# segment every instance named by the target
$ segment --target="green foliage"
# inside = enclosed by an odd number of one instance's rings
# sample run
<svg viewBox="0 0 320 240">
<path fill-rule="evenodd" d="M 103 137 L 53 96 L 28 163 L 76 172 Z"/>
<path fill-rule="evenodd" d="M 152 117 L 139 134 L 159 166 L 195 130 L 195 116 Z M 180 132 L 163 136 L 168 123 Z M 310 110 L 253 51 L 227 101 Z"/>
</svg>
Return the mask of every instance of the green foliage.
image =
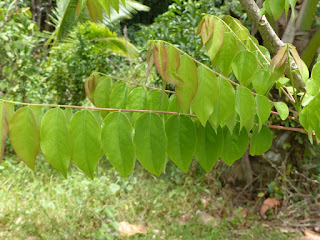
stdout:
<svg viewBox="0 0 320 240">
<path fill-rule="evenodd" d="M 264 124 L 260 130 L 258 127 L 255 127 L 254 129 L 251 138 L 250 151 L 250 155 L 254 156 L 255 155 L 260 155 L 264 153 L 269 150 L 272 144 L 273 139 L 273 135 L 271 130 L 267 127 Z"/>
<path fill-rule="evenodd" d="M 295 9 L 295 7 L 297 0 L 281 0 L 275 1 L 271 0 L 267 0 L 263 2 L 263 8 L 260 13 L 262 15 L 266 13 L 273 16 L 276 21 L 281 16 L 284 11 L 287 17 L 289 8 L 294 9 Z M 294 19 L 294 10 L 292 13 L 292 19 Z"/>
<path fill-rule="evenodd" d="M 30 107 L 23 107 L 18 110 L 13 116 L 10 122 L 9 132 L 12 146 L 17 154 L 21 160 L 25 162 L 28 167 L 33 170 L 35 169 L 35 161 L 39 151 L 40 135 L 34 116 Z"/>
<path fill-rule="evenodd" d="M 100 131 L 100 127 L 97 122 L 96 118 L 94 116 L 90 111 L 86 110 L 82 110 L 73 115 L 70 122 L 69 128 L 69 132 L 71 140 L 72 146 L 72 151 L 71 158 L 76 165 L 92 179 L 93 179 L 95 170 L 99 159 L 101 158 L 100 141 L 101 135 Z"/>
<path fill-rule="evenodd" d="M 135 160 L 135 148 L 133 142 L 133 129 L 126 115 L 120 112 L 110 113 L 103 121 L 102 134 L 102 148 L 104 152 L 108 158 L 110 162 L 119 172 L 123 177 L 127 177 L 132 171 L 134 166 Z"/>
<path fill-rule="evenodd" d="M 135 130 L 134 141 L 136 148 L 136 154 L 139 161 L 145 169 L 152 173 L 156 175 L 160 175 L 161 171 L 163 170 L 166 159 L 167 143 L 167 139 L 163 122 L 161 118 L 157 114 L 153 113 L 145 113 L 139 117 L 135 124 Z"/>
<path fill-rule="evenodd" d="M 138 46 L 144 46 L 147 41 L 154 39 L 167 41 L 186 51 L 192 56 L 206 63 L 210 63 L 210 59 L 205 54 L 201 47 L 201 40 L 199 37 L 195 37 L 195 30 L 202 19 L 202 13 L 213 14 L 219 16 L 226 14 L 234 13 L 242 17 L 242 20 L 247 21 L 247 17 L 243 14 L 243 10 L 240 5 L 239 1 L 233 1 L 233 0 L 222 3 L 222 1 L 214 1 L 208 0 L 196 1 L 192 0 L 182 1 L 179 0 L 170 5 L 168 11 L 157 17 L 152 25 L 148 26 L 139 26 L 140 30 L 138 32 L 135 26 L 132 27 L 132 31 L 129 27 L 129 36 Z"/>
<path fill-rule="evenodd" d="M 71 139 L 69 134 L 67 121 L 65 116 L 64 111 L 59 108 L 55 108 L 48 111 L 44 116 L 41 124 L 40 137 L 40 144 L 42 152 L 46 159 L 51 165 L 62 173 L 67 178 L 67 172 L 70 165 L 72 150 Z M 82 167 L 84 164 L 77 162 L 77 165 Z M 92 176 L 92 172 L 87 175 Z M 72 127 L 70 132 L 73 133 Z M 89 169 L 85 169 L 86 171 Z"/>
<path fill-rule="evenodd" d="M 4 24 L 0 31 L 0 79 L 2 80 L 0 83 L 0 92 L 7 99 L 23 101 L 47 101 L 53 94 L 44 90 L 49 86 L 44 81 L 45 77 L 40 74 L 41 68 L 39 62 L 41 58 L 39 54 L 39 46 L 44 39 L 38 29 L 38 26 L 31 19 L 31 13 L 29 9 L 21 3 L 19 3 L 17 8 L 10 9 L 14 14 L 10 17 L 6 23 L 4 19 L 7 13 L 9 5 L 13 1 L 1 1 L 0 8 L 0 25 Z"/>
<path fill-rule="evenodd" d="M 281 119 L 283 120 L 287 119 L 287 118 L 289 115 L 289 110 L 287 105 L 283 102 L 275 102 L 274 105 L 276 109 L 280 115 Z"/>
<path fill-rule="evenodd" d="M 197 131 L 197 143 L 195 155 L 198 161 L 201 166 L 206 172 L 210 172 L 218 160 L 222 153 L 223 149 L 224 139 L 223 141 L 224 136 L 221 128 L 219 128 L 216 132 L 208 122 L 205 127 L 198 123 L 196 131 Z"/>
<path fill-rule="evenodd" d="M 220 18 L 216 16 L 205 15 L 198 28 L 198 33 L 214 68 L 208 67 L 170 43 L 158 40 L 150 41 L 147 55 L 148 73 L 154 65 L 163 80 L 161 89 L 145 90 L 150 86 L 132 88 L 132 85 L 142 85 L 137 81 L 118 81 L 113 83 L 111 78 L 94 73 L 85 81 L 84 87 L 88 98 L 97 108 L 90 109 L 104 111 L 92 114 L 86 110 L 76 114 L 71 118 L 71 112 L 66 112 L 57 107 L 48 111 L 40 122 L 43 111 L 28 111 L 29 118 L 33 120 L 33 128 L 40 128 L 40 145 L 45 158 L 66 177 L 71 157 L 78 167 L 92 178 L 100 154 L 100 145 L 114 167 L 125 177 L 130 174 L 134 166 L 136 157 L 146 170 L 157 176 L 165 170 L 167 156 L 186 173 L 194 155 L 206 171 L 210 171 L 219 158 L 229 166 L 246 153 L 250 141 L 250 154 L 254 155 L 263 154 L 271 147 L 272 137 L 269 127 L 278 127 L 264 125 L 269 119 L 271 113 L 280 115 L 282 120 L 288 119 L 290 111 L 285 102 L 273 102 L 268 99 L 272 87 L 277 82 L 276 87 L 287 95 L 292 94 L 292 101 L 297 111 L 301 111 L 301 103 L 304 97 L 299 86 L 295 86 L 292 77 L 286 82 L 282 82 L 285 65 L 288 60 L 295 62 L 299 69 L 294 71 L 303 79 L 308 82 L 308 71 L 293 46 L 289 44 L 284 45 L 270 63 L 269 54 L 237 19 L 227 16 Z M 312 136 L 312 129 L 318 138 L 320 132 L 317 106 L 319 99 L 317 94 L 301 112 L 300 122 Z M 93 50 L 98 36 L 114 38 L 114 33 L 97 24 L 87 23 L 78 27 L 79 35 Z M 175 91 L 166 91 L 167 82 L 173 85 Z M 11 118 L 19 122 L 19 110 Z M 123 49 L 120 44 L 116 44 L 119 55 Z M 110 42 L 107 43 L 112 51 L 117 51 Z M 278 113 L 271 112 L 272 102 Z M 70 47 L 67 40 L 61 49 Z M 317 78 L 317 67 L 311 75 Z M 128 51 L 121 54 L 132 57 Z M 305 132 L 301 129 L 293 128 L 294 131 Z M 102 133 L 99 132 L 103 117 Z M 230 58 L 230 48 L 234 51 Z M 19 156 L 19 149 L 14 147 Z M 101 48 L 99 40 L 97 49 Z M 39 143 L 35 141 L 34 149 Z M 167 113 L 175 116 L 168 117 Z M 80 126 L 81 131 L 75 130 Z M 85 141 L 91 139 L 90 144 Z M 118 111 L 110 114 L 109 111 Z M 170 99 L 167 93 L 171 93 Z"/>
<path fill-rule="evenodd" d="M 169 158 L 184 172 L 188 172 L 189 166 L 193 158 L 196 146 L 196 130 L 193 121 L 189 117 L 181 115 L 182 116 L 176 115 L 171 117 L 166 121 L 165 130 L 166 128 L 166 133 L 168 140 L 168 146 L 167 153 Z"/>
<path fill-rule="evenodd" d="M 205 126 L 207 121 L 212 114 L 214 110 L 215 106 L 219 100 L 220 94 L 219 82 L 215 74 L 214 74 L 208 69 L 202 66 L 197 68 L 198 72 L 198 77 L 199 85 L 197 93 L 194 98 L 192 105 L 192 109 L 197 115 L 199 119 L 203 126 Z"/>
</svg>

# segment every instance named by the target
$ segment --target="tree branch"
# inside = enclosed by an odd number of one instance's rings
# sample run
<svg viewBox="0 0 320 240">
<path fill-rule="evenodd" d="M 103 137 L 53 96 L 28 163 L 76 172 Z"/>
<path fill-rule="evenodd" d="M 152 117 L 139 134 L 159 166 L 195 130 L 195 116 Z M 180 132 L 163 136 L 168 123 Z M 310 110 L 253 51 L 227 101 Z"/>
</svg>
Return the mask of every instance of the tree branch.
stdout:
<svg viewBox="0 0 320 240">
<path fill-rule="evenodd" d="M 260 16 L 259 13 L 260 9 L 257 5 L 254 0 L 240 0 L 241 5 L 242 5 L 255 26 L 256 26 L 258 30 L 266 45 L 273 54 L 276 54 L 283 45 L 284 47 L 284 42 L 279 38 L 265 16 Z M 301 91 L 305 91 L 305 84 L 302 79 L 300 75 L 295 72 L 292 72 L 293 76 L 294 85 L 297 89 Z M 297 67 L 295 63 L 294 62 L 290 62 L 291 68 L 295 70 Z M 291 74 L 290 73 L 288 66 L 287 65 L 285 73 L 287 76 Z"/>
</svg>

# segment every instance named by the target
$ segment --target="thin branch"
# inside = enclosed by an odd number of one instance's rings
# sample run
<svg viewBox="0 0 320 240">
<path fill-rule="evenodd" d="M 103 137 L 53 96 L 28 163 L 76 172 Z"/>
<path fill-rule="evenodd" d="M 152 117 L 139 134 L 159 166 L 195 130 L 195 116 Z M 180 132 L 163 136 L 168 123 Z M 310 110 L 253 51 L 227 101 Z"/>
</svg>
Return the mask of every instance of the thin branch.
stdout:
<svg viewBox="0 0 320 240">
<path fill-rule="evenodd" d="M 262 37 L 266 45 L 271 51 L 275 55 L 284 44 L 281 40 L 277 35 L 265 16 L 260 16 L 259 14 L 260 8 L 259 8 L 254 0 L 240 0 L 241 5 L 242 5 L 255 26 L 256 26 Z M 297 89 L 301 91 L 305 91 L 305 84 L 301 77 L 298 73 L 294 72 L 293 71 L 294 80 L 294 84 Z M 288 62 L 290 63 L 286 63 L 291 65 L 292 69 L 297 69 L 296 63 L 295 65 L 294 62 Z M 286 69 L 285 73 L 288 77 L 289 73 L 290 75 L 289 70 L 287 66 Z"/>
<path fill-rule="evenodd" d="M 82 106 L 67 105 L 49 104 L 37 104 L 18 102 L 14 101 L 10 101 L 2 99 L 0 99 L 0 101 L 11 103 L 18 105 L 30 106 L 51 107 L 71 108 L 74 109 L 84 109 L 100 111 L 108 111 L 112 112 L 116 111 L 127 112 L 151 113 L 167 114 L 174 115 L 178 115 L 182 114 L 191 117 L 197 117 L 197 115 L 193 114 L 186 114 L 175 112 L 164 111 L 150 110 L 141 110 L 127 109 L 107 108 L 88 107 Z M 299 132 L 306 134 L 307 134 L 305 130 L 302 128 L 296 128 L 280 126 L 272 125 L 266 125 L 267 127 L 275 129 L 285 130 Z M 259 123 L 255 123 L 256 126 Z"/>
<path fill-rule="evenodd" d="M 36 104 L 19 102 L 4 100 L 5 99 L 0 99 L 0 101 L 11 103 L 18 105 L 32 106 L 51 107 L 71 108 L 74 109 L 84 109 L 100 111 L 108 111 L 112 112 L 116 111 L 127 112 L 151 113 L 156 113 L 163 114 L 178 115 L 182 114 L 191 117 L 197 117 L 197 115 L 191 114 L 186 114 L 175 112 L 164 111 L 150 110 L 141 110 L 127 109 L 107 108 L 88 107 L 82 106 L 67 105 L 49 104 Z"/>
<path fill-rule="evenodd" d="M 268 127 L 274 129 L 282 130 L 286 130 L 290 131 L 299 132 L 305 134 L 307 134 L 305 130 L 302 128 L 298 128 L 288 127 L 273 125 L 265 125 Z"/>
</svg>

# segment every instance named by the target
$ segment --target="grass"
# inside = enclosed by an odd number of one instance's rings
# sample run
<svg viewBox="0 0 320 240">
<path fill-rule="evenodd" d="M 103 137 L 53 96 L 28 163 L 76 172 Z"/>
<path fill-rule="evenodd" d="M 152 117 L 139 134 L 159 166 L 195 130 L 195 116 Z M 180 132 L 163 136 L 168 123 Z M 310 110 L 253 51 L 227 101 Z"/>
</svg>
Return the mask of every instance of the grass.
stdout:
<svg viewBox="0 0 320 240">
<path fill-rule="evenodd" d="M 204 172 L 199 169 L 192 173 L 184 174 L 170 163 L 167 169 L 167 173 L 157 178 L 143 170 L 141 166 L 137 164 L 134 173 L 124 180 L 105 160 L 101 160 L 94 180 L 91 180 L 73 166 L 70 170 L 68 179 L 64 179 L 62 175 L 50 167 L 43 159 L 39 158 L 36 173 L 30 172 L 25 165 L 12 157 L 1 163 L 0 168 L 0 239 L 144 239 L 286 239 L 293 239 L 293 235 L 288 235 L 263 226 L 260 219 L 245 206 L 231 207 L 228 202 L 230 201 L 218 181 L 213 184 L 208 184 L 208 180 Z M 126 221 L 132 224 L 142 224 L 147 227 L 148 233 L 144 235 L 135 235 L 131 237 L 119 237 L 118 226 L 119 221 Z M 201 220 L 202 216 L 210 216 L 212 221 L 206 224 Z"/>
</svg>

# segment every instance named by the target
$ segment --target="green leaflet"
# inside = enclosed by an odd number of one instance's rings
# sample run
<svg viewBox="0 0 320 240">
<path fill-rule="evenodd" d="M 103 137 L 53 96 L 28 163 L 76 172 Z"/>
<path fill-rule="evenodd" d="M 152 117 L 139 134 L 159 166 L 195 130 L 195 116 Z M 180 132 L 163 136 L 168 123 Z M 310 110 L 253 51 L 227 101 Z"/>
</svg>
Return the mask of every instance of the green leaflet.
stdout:
<svg viewBox="0 0 320 240">
<path fill-rule="evenodd" d="M 19 157 L 22 161 L 24 161 L 27 166 L 34 171 L 35 167 L 35 160 L 37 155 L 39 151 L 39 130 L 37 126 L 36 121 L 33 115 L 32 110 L 28 107 L 24 107 L 16 111 L 11 120 L 9 126 L 9 132 L 12 146 Z"/>
<path fill-rule="evenodd" d="M 96 87 L 94 93 L 93 92 L 94 105 L 99 108 L 108 108 L 109 106 L 109 100 L 112 88 L 112 81 L 110 78 L 106 77 L 101 77 L 99 82 Z"/>
<path fill-rule="evenodd" d="M 236 104 L 235 108 L 240 117 L 240 130 L 244 126 L 247 130 L 249 132 L 253 126 L 253 119 L 256 112 L 255 105 L 255 101 L 254 97 L 252 93 L 248 88 L 240 86 L 237 87 L 236 98 Z"/>
<path fill-rule="evenodd" d="M 269 119 L 271 112 L 272 107 L 273 107 L 269 100 L 269 99 L 264 96 L 260 95 L 256 95 L 255 100 L 257 108 L 257 113 L 259 120 L 259 131 L 261 128 L 263 123 L 264 123 Z"/>
<path fill-rule="evenodd" d="M 65 117 L 64 111 L 59 108 L 55 108 L 48 111 L 44 116 L 42 120 L 41 126 L 40 137 L 40 143 L 41 149 L 46 159 L 51 165 L 62 173 L 65 178 L 67 177 L 67 172 L 70 164 L 71 152 L 71 140 L 69 134 L 67 125 L 67 121 Z"/>
<path fill-rule="evenodd" d="M 260 131 L 258 127 L 255 127 L 251 136 L 250 147 L 250 155 L 253 156 L 257 155 L 261 155 L 269 150 L 271 147 L 273 139 L 273 134 L 272 132 L 267 126 L 263 125 Z"/>
<path fill-rule="evenodd" d="M 135 125 L 135 129 L 134 142 L 136 150 L 136 154 L 138 159 L 144 168 L 151 173 L 159 176 L 164 166 L 166 160 L 167 144 L 167 138 L 165 132 L 163 121 L 159 115 L 154 113 L 145 113 L 137 119 Z"/>
<path fill-rule="evenodd" d="M 147 92 L 145 88 L 143 87 L 137 87 L 133 89 L 129 93 L 126 104 L 126 109 L 143 110 L 146 108 L 147 98 Z M 135 122 L 141 114 L 141 113 L 134 112 L 133 114 L 132 112 L 132 122 Z"/>
<path fill-rule="evenodd" d="M 270 63 L 271 73 L 272 71 L 271 78 L 274 82 L 275 81 L 279 79 L 284 73 L 285 69 L 285 64 L 287 60 L 288 53 L 288 49 L 287 45 L 284 45 L 277 53 L 273 58 Z"/>
<path fill-rule="evenodd" d="M 135 159 L 135 149 L 133 143 L 133 129 L 127 117 L 124 113 L 118 112 L 111 113 L 104 119 L 101 133 L 102 147 L 103 150 L 110 162 L 115 168 L 123 177 L 127 177 L 132 171 L 134 167 Z"/>
<path fill-rule="evenodd" d="M 215 131 L 209 123 L 207 123 L 205 128 L 200 124 L 198 124 L 196 129 L 197 135 L 197 140 L 195 156 L 197 160 L 201 166 L 206 172 L 210 172 L 217 161 L 221 155 L 223 148 L 223 133 L 221 128 L 219 127 L 215 133 Z"/>
<path fill-rule="evenodd" d="M 198 27 L 197 31 L 197 35 L 201 33 L 202 44 L 204 44 L 205 45 L 209 40 L 212 37 L 214 29 L 214 23 L 215 19 L 214 17 L 209 15 L 205 15 L 202 19 L 202 20 Z"/>
<path fill-rule="evenodd" d="M 320 62 L 316 63 L 313 67 L 311 77 L 312 75 L 312 78 L 319 87 L 320 87 Z"/>
<path fill-rule="evenodd" d="M 287 119 L 287 118 L 289 115 L 289 110 L 287 105 L 283 102 L 274 102 L 274 105 L 277 111 L 280 115 L 281 119 L 283 120 Z"/>
<path fill-rule="evenodd" d="M 1 102 L 0 103 L 0 162 L 3 158 L 3 156 L 5 148 L 5 144 L 9 128 L 7 117 L 6 108 L 5 103 Z"/>
<path fill-rule="evenodd" d="M 71 108 L 66 108 L 64 111 L 64 112 L 66 119 L 68 126 L 70 122 L 73 115 L 73 109 Z M 100 116 L 101 118 L 101 115 L 99 111 Z"/>
<path fill-rule="evenodd" d="M 227 165 L 231 166 L 234 162 L 242 157 L 245 153 L 247 149 L 249 141 L 249 137 L 247 131 L 243 128 L 240 132 L 239 129 L 239 124 L 238 124 L 231 135 L 230 131 L 225 127 L 223 130 L 224 139 L 223 150 L 221 154 L 221 158 Z"/>
<path fill-rule="evenodd" d="M 213 62 L 212 61 L 213 65 L 217 65 L 218 67 L 221 71 L 224 76 L 229 76 L 232 71 L 232 62 L 235 56 L 238 51 L 238 42 L 231 32 L 226 32 L 224 36 L 224 40 L 222 45 Z"/>
<path fill-rule="evenodd" d="M 165 111 L 168 107 L 169 103 L 168 99 L 168 95 L 165 93 L 162 97 L 162 92 L 154 90 L 150 90 L 149 92 L 148 90 L 148 97 L 146 109 L 151 110 L 161 111 Z"/>
<path fill-rule="evenodd" d="M 95 73 L 93 73 L 86 79 L 85 84 L 85 90 L 87 98 L 94 104 L 94 94 L 97 86 L 102 78 L 101 78 L 99 74 Z"/>
<path fill-rule="evenodd" d="M 195 127 L 193 121 L 189 117 L 182 115 L 172 115 L 167 121 L 165 126 L 166 132 L 168 139 L 168 146 L 167 150 L 168 156 L 183 172 L 187 173 L 195 151 L 196 143 L 196 132 Z"/>
<path fill-rule="evenodd" d="M 101 156 L 100 143 L 100 127 L 97 122 L 95 117 L 90 111 L 86 110 L 82 110 L 74 114 L 70 122 L 69 133 L 71 138 L 72 146 L 72 152 L 71 157 L 76 166 L 78 167 L 92 179 L 93 179 L 95 169 L 99 160 Z"/>
<path fill-rule="evenodd" d="M 213 73 L 208 69 L 201 65 L 198 69 L 198 79 L 199 83 L 198 90 L 192 103 L 192 109 L 197 115 L 202 125 L 205 126 L 208 119 L 213 112 L 215 106 L 219 99 L 220 91 L 219 86 L 219 82 L 217 78 L 214 73 Z"/>
<path fill-rule="evenodd" d="M 300 57 L 296 49 L 296 47 L 290 44 L 289 46 L 290 52 L 293 58 L 297 65 L 301 76 L 303 81 L 306 83 L 309 77 L 309 72 L 308 68 L 304 62 Z"/>
<path fill-rule="evenodd" d="M 164 77 L 165 81 L 171 84 L 176 85 L 181 85 L 183 84 L 183 80 L 177 75 L 177 69 L 179 68 L 180 64 L 180 56 L 177 50 L 174 46 L 170 45 L 168 45 L 166 49 L 167 53 L 167 67 L 165 71 Z"/>
<path fill-rule="evenodd" d="M 220 49 L 224 41 L 225 30 L 224 29 L 224 23 L 220 20 L 214 17 L 210 17 L 214 19 L 213 20 L 212 26 L 208 26 L 208 28 L 214 29 L 213 32 L 212 36 L 209 39 L 205 44 L 208 54 L 209 58 L 210 56 L 211 61 L 213 61 Z"/>
<path fill-rule="evenodd" d="M 303 109 L 299 117 L 301 125 L 308 131 L 310 135 L 309 136 L 310 141 L 312 141 L 312 134 L 311 130 L 314 130 L 315 134 L 318 139 L 320 139 L 320 111 L 319 107 L 320 103 L 320 95 L 318 95 L 312 100 L 311 100 L 309 104 L 305 107 Z"/>
<path fill-rule="evenodd" d="M 106 77 L 101 77 L 96 87 L 93 95 L 94 101 L 94 105 L 99 108 L 108 108 L 109 106 L 109 101 L 112 89 L 112 81 L 110 78 Z M 101 111 L 101 115 L 104 117 L 109 113 L 106 111 Z"/>
<path fill-rule="evenodd" d="M 169 99 L 169 105 L 167 111 L 172 112 L 181 112 L 181 111 L 177 98 L 176 94 L 172 94 Z"/>
<path fill-rule="evenodd" d="M 167 67 L 167 63 L 168 59 L 167 55 L 167 51 L 165 47 L 164 43 L 159 41 L 159 42 L 154 43 L 153 54 L 154 63 L 158 72 L 162 78 L 163 79 L 165 79 L 165 74 Z"/>
<path fill-rule="evenodd" d="M 38 129 L 40 129 L 41 125 L 41 121 L 43 116 L 43 108 L 40 106 L 29 106 L 33 113 Z"/>
<path fill-rule="evenodd" d="M 308 95 L 313 96 L 319 95 L 318 94 L 320 89 L 318 84 L 311 78 L 312 79 L 309 79 L 306 85 L 306 90 L 308 94 Z"/>
<path fill-rule="evenodd" d="M 228 128 L 230 132 L 234 132 L 233 131 L 236 125 L 239 120 L 237 112 L 234 110 L 232 114 L 230 116 L 226 121 L 226 125 Z"/>
<path fill-rule="evenodd" d="M 219 100 L 214 109 L 213 113 L 210 118 L 211 121 L 216 128 L 220 125 L 224 124 L 226 120 L 230 117 L 234 110 L 235 106 L 235 92 L 232 86 L 227 80 L 220 78 L 219 79 L 220 89 L 220 93 Z"/>
<path fill-rule="evenodd" d="M 240 51 L 235 57 L 233 60 L 232 65 L 233 72 L 240 83 L 246 86 L 250 85 L 252 78 L 257 70 L 259 69 L 259 65 L 255 56 L 253 53 L 246 51 Z"/>
<path fill-rule="evenodd" d="M 129 91 L 129 87 L 126 83 L 122 82 L 116 85 L 115 85 L 111 92 L 109 104 L 110 108 L 125 109 L 126 101 Z"/>
<path fill-rule="evenodd" d="M 180 60 L 180 66 L 177 72 L 178 76 L 184 81 L 184 85 L 177 85 L 175 88 L 179 103 L 184 113 L 188 112 L 192 101 L 198 89 L 198 80 L 197 69 L 195 64 L 192 59 L 190 59 L 187 55 L 183 55 Z"/>
<path fill-rule="evenodd" d="M 266 0 L 264 4 L 267 11 L 270 10 L 275 20 L 279 20 L 277 19 L 282 15 L 285 10 L 285 0 L 276 0 L 278 1 L 270 0 Z"/>
<path fill-rule="evenodd" d="M 252 79 L 253 88 L 254 88 L 257 93 L 262 95 L 266 95 L 272 87 L 274 83 L 271 78 L 271 76 L 269 72 L 262 69 L 261 69 L 255 73 Z"/>
<path fill-rule="evenodd" d="M 15 111 L 14 104 L 9 102 L 4 102 L 6 111 L 6 116 L 8 123 L 9 123 Z"/>
</svg>

